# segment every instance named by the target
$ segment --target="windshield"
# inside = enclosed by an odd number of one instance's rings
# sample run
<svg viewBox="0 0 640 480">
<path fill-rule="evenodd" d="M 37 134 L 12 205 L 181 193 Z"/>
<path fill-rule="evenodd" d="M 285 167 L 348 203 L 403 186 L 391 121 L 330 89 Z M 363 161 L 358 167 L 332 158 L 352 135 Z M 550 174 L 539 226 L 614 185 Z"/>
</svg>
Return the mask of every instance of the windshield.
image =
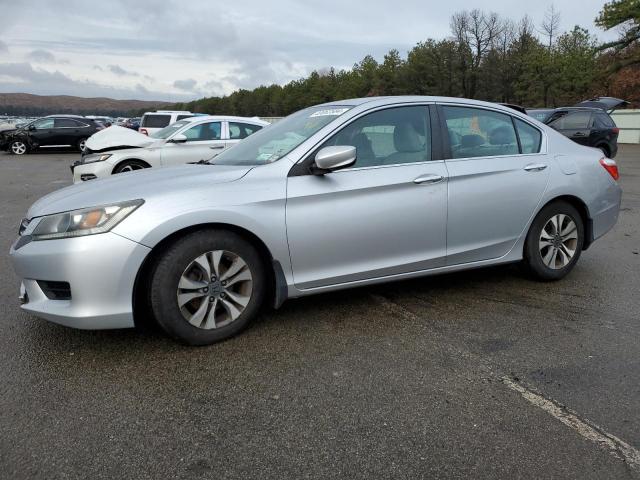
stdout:
<svg viewBox="0 0 640 480">
<path fill-rule="evenodd" d="M 253 134 L 233 147 L 215 157 L 212 163 L 219 165 L 248 165 L 255 166 L 274 162 L 286 155 L 322 128 L 349 110 L 351 106 L 316 106 L 299 111 Z"/>
<path fill-rule="evenodd" d="M 178 121 L 148 136 L 152 138 L 159 139 L 165 139 L 169 138 L 172 134 L 176 132 L 181 128 L 189 123 L 185 121 Z"/>
</svg>

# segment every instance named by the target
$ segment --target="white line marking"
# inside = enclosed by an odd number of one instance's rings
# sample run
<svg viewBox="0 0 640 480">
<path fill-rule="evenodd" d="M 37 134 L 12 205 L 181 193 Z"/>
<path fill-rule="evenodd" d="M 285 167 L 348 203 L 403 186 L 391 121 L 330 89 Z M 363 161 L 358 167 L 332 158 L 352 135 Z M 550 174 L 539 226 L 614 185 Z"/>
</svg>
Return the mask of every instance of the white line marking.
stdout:
<svg viewBox="0 0 640 480">
<path fill-rule="evenodd" d="M 602 448 L 607 449 L 614 456 L 624 461 L 632 468 L 637 471 L 640 471 L 640 451 L 617 437 L 604 431 L 601 427 L 587 420 L 579 418 L 576 413 L 564 406 L 554 401 L 547 399 L 541 395 L 528 389 L 506 377 L 502 377 L 501 381 L 511 389 L 521 394 L 521 396 L 533 405 L 542 409 L 567 426 L 573 429 L 585 438 L 596 443 Z"/>
</svg>

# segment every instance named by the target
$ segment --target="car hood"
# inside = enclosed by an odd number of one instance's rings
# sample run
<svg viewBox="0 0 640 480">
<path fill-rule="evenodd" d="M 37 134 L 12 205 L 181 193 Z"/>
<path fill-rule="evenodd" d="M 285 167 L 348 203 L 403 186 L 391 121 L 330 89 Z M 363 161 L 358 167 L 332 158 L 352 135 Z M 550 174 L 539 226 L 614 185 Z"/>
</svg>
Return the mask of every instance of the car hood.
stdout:
<svg viewBox="0 0 640 480">
<path fill-rule="evenodd" d="M 33 204 L 27 213 L 27 217 L 31 218 L 83 208 L 109 204 L 138 199 L 148 200 L 154 197 L 162 197 L 176 192 L 203 189 L 210 189 L 211 185 L 232 182 L 238 180 L 248 173 L 254 167 L 248 166 L 233 166 L 199 165 L 192 164 L 172 167 L 147 169 L 115 175 L 105 179 L 88 181 L 70 186 L 46 195 Z"/>
<path fill-rule="evenodd" d="M 136 147 L 147 147 L 154 143 L 156 140 L 131 129 L 126 128 L 119 126 L 111 126 L 92 135 L 86 142 L 86 147 L 92 151 L 103 151 L 113 148 Z"/>
</svg>

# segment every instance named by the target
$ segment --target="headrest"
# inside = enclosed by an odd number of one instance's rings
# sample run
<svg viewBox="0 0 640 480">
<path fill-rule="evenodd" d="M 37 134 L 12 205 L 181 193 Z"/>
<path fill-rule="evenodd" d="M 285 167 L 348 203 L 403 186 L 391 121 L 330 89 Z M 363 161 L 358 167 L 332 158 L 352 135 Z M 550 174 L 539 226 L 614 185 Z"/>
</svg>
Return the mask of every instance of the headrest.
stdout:
<svg viewBox="0 0 640 480">
<path fill-rule="evenodd" d="M 424 145 L 415 129 L 410 122 L 395 125 L 394 132 L 394 144 L 396 151 L 405 153 L 412 152 L 418 152 L 424 150 Z"/>
<path fill-rule="evenodd" d="M 513 130 L 506 126 L 502 126 L 494 129 L 490 132 L 489 137 L 489 143 L 492 145 L 504 145 L 514 143 L 514 139 L 515 141 Z"/>
<path fill-rule="evenodd" d="M 472 134 L 462 136 L 461 141 L 461 147 L 466 148 L 471 148 L 479 146 L 485 144 L 485 139 L 480 135 Z"/>
</svg>

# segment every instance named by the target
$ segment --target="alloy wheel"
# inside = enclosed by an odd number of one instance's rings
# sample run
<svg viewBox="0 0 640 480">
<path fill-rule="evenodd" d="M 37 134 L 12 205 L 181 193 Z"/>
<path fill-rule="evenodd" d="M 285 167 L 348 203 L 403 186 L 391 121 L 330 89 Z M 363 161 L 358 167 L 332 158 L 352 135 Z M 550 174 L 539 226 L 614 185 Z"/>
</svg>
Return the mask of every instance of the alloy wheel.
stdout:
<svg viewBox="0 0 640 480">
<path fill-rule="evenodd" d="M 238 255 L 232 252 L 224 250 L 215 250 L 200 255 L 189 264 L 180 278 L 177 291 L 177 298 L 178 306 L 185 320 L 195 327 L 208 330 L 223 327 L 235 321 L 243 312 L 251 299 L 253 287 L 253 279 L 251 271 L 246 262 Z"/>
<path fill-rule="evenodd" d="M 564 268 L 569 264 L 576 253 L 576 249 L 578 244 L 578 231 L 576 223 L 569 215 L 561 214 L 556 214 L 548 220 L 541 232 L 539 243 L 539 250 L 544 264 L 549 268 L 556 270 Z"/>
<path fill-rule="evenodd" d="M 27 145 L 22 142 L 16 141 L 17 142 L 13 142 L 11 146 L 11 150 L 14 154 L 21 155 L 25 153 L 26 153 L 27 147 L 25 146 Z"/>
<path fill-rule="evenodd" d="M 120 173 L 127 172 L 135 171 L 136 170 L 140 170 L 144 168 L 142 165 L 136 164 L 128 164 L 126 165 L 125 165 L 119 169 Z"/>
<path fill-rule="evenodd" d="M 86 146 L 86 140 L 81 140 L 79 143 L 79 149 L 82 153 L 85 150 Z"/>
</svg>

